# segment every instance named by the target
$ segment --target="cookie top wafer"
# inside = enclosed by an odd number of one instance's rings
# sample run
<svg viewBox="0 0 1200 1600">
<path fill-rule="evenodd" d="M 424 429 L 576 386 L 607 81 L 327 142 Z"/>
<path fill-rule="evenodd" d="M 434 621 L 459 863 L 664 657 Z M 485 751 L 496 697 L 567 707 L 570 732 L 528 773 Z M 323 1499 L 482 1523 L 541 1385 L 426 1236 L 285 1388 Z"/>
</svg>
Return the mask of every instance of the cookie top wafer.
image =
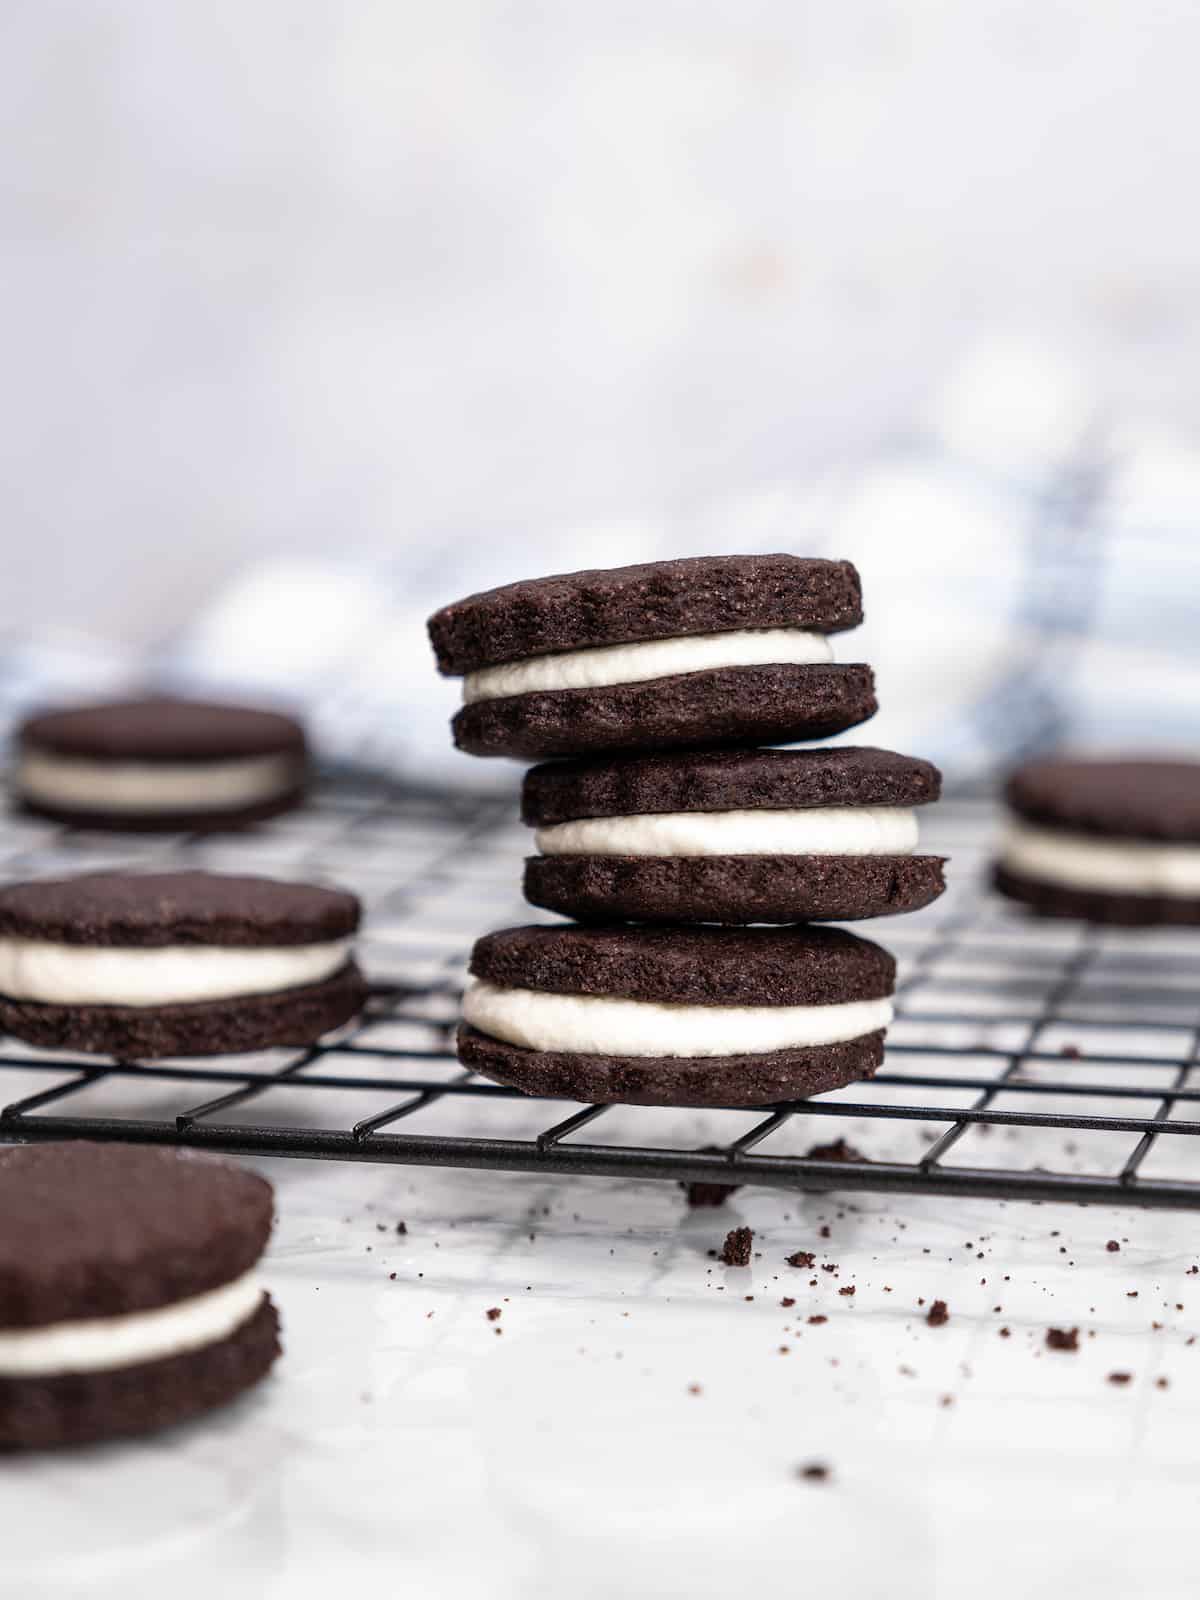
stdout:
<svg viewBox="0 0 1200 1600">
<path fill-rule="evenodd" d="M 820 633 L 840 632 L 858 625 L 863 618 L 859 576 L 851 563 L 778 554 L 699 557 L 564 574 L 519 582 L 470 596 L 438 611 L 429 621 L 429 632 L 441 673 L 454 676 L 546 654 L 643 641 L 748 629 L 799 628 Z"/>
<path fill-rule="evenodd" d="M 95 761 L 129 761 L 178 764 L 290 753 L 303 756 L 306 736 L 296 720 L 275 712 L 216 703 L 152 697 L 45 712 L 28 719 L 19 730 L 19 742 L 24 746 Z"/>
<path fill-rule="evenodd" d="M 1200 763 L 1146 759 L 1075 759 L 1062 757 L 1033 761 L 1015 770 L 1009 778 L 1005 793 L 1009 808 L 1026 821 L 1072 831 L 1121 838 L 1200 843 Z"/>
<path fill-rule="evenodd" d="M 783 810 L 859 806 L 913 807 L 933 802 L 940 796 L 941 774 L 931 762 L 874 748 L 845 746 L 830 748 L 685 751 L 584 761 L 542 763 L 527 773 L 522 790 L 522 818 L 530 826 L 543 827 L 584 818 L 757 809 Z"/>
<path fill-rule="evenodd" d="M 266 1181 L 227 1162 L 194 1152 L 116 1144 L 65 1142 L 0 1149 L 0 1328 L 15 1329 L 150 1310 L 214 1290 L 246 1273 L 262 1255 L 273 1223 L 273 1190 Z"/>
<path fill-rule="evenodd" d="M 784 928 L 641 927 L 618 924 L 606 926 L 523 926 L 488 934 L 476 942 L 470 964 L 471 974 L 495 986 L 574 995 L 609 996 L 667 1004 L 725 1006 L 815 1006 L 888 996 L 893 991 L 895 960 L 880 946 L 842 930 L 802 925 Z"/>
<path fill-rule="evenodd" d="M 355 933 L 361 910 L 354 894 L 317 885 L 191 871 L 153 874 L 100 873 L 11 884 L 0 889 L 0 938 L 45 940 L 68 945 L 159 947 L 195 944 L 253 948 L 303 945 L 341 939 Z"/>
</svg>

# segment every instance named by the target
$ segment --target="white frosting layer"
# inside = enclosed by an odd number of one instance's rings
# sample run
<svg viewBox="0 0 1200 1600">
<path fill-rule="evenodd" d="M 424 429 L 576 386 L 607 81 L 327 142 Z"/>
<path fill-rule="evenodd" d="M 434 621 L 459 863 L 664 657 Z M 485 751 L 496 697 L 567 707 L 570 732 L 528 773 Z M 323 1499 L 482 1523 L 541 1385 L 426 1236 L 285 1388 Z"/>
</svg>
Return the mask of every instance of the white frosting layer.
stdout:
<svg viewBox="0 0 1200 1600">
<path fill-rule="evenodd" d="M 221 1341 L 231 1335 L 256 1312 L 264 1292 L 253 1271 L 213 1291 L 149 1311 L 111 1317 L 62 1322 L 39 1327 L 0 1330 L 0 1378 L 29 1378 L 66 1373 L 104 1371 L 160 1360 Z"/>
<path fill-rule="evenodd" d="M 200 945 L 153 948 L 81 946 L 20 938 L 0 938 L 0 994 L 12 999 L 45 1003 L 147 1006 L 227 999 L 288 989 L 319 981 L 336 973 L 347 961 L 352 946 L 349 939 L 286 947 L 242 948 Z"/>
<path fill-rule="evenodd" d="M 552 654 L 482 669 L 466 675 L 463 684 L 464 703 L 536 692 L 625 684 L 714 669 L 758 665 L 828 663 L 834 658 L 828 636 L 796 628 L 778 628 L 726 632 L 661 639 Z"/>
<path fill-rule="evenodd" d="M 62 808 L 135 814 L 239 809 L 271 801 L 293 790 L 302 779 L 302 761 L 292 753 L 196 763 L 162 763 L 89 760 L 27 748 L 19 754 L 15 786 L 28 800 Z"/>
<path fill-rule="evenodd" d="M 1000 849 L 1003 864 L 1021 875 L 1066 887 L 1109 892 L 1187 897 L 1200 896 L 1200 845 L 1142 841 L 1048 829 L 1014 820 Z"/>
<path fill-rule="evenodd" d="M 832 807 L 788 810 L 742 810 L 654 814 L 577 820 L 538 829 L 536 847 L 544 854 L 662 856 L 685 857 L 731 855 L 908 855 L 917 847 L 918 829 L 915 811 L 895 807 Z"/>
<path fill-rule="evenodd" d="M 852 1039 L 886 1027 L 892 1018 L 891 1000 L 879 999 L 814 1006 L 715 1007 L 650 1003 L 620 998 L 567 995 L 497 987 L 474 979 L 463 996 L 463 1017 L 469 1025 L 495 1038 L 533 1050 L 643 1057 L 718 1057 L 820 1045 Z"/>
</svg>

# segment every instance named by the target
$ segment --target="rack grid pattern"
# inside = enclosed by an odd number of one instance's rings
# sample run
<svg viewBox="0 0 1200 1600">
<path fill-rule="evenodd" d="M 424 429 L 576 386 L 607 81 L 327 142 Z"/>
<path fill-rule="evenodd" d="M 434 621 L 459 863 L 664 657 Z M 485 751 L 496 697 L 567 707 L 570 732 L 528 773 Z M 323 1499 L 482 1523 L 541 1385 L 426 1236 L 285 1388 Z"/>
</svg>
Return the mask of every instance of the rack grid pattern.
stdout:
<svg viewBox="0 0 1200 1600">
<path fill-rule="evenodd" d="M 246 834 L 142 840 L 69 831 L 18 817 L 0 824 L 0 876 L 11 878 L 123 866 L 151 870 L 183 865 L 339 882 L 360 892 L 369 911 L 361 954 L 373 988 L 366 1015 L 311 1050 L 154 1063 L 62 1056 L 6 1042 L 0 1050 L 0 1143 L 82 1137 L 202 1147 L 240 1154 L 501 1169 L 523 1174 L 572 1174 L 818 1190 L 866 1190 L 1186 1208 L 1200 1206 L 1200 935 L 1184 930 L 1134 932 L 1032 920 L 986 891 L 986 863 L 996 817 L 986 796 L 951 798 L 930 814 L 922 847 L 951 854 L 951 892 L 927 911 L 862 928 L 896 952 L 900 965 L 897 1016 L 877 1078 L 816 1100 L 746 1112 L 591 1106 L 528 1098 L 463 1071 L 453 1056 L 453 1031 L 470 942 L 484 928 L 543 918 L 521 902 L 516 888 L 528 836 L 513 821 L 514 799 L 329 781 L 306 811 Z M 843 1138 L 865 1159 L 847 1159 Z"/>
</svg>

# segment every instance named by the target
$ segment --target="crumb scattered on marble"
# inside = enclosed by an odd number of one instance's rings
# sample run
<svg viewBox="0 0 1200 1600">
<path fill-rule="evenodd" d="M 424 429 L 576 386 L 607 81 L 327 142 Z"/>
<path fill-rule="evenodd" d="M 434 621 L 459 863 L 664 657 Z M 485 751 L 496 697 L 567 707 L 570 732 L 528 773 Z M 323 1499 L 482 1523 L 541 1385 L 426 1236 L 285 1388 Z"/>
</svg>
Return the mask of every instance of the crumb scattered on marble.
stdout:
<svg viewBox="0 0 1200 1600">
<path fill-rule="evenodd" d="M 1078 1327 L 1067 1329 L 1049 1327 L 1046 1332 L 1045 1341 L 1047 1348 L 1058 1351 L 1071 1352 L 1077 1351 L 1079 1347 L 1079 1331 Z"/>
<path fill-rule="evenodd" d="M 835 1162 L 871 1164 L 869 1158 L 852 1146 L 844 1138 L 840 1137 L 829 1143 L 813 1145 L 806 1153 L 806 1159 L 831 1161 Z"/>
<path fill-rule="evenodd" d="M 725 1266 L 745 1267 L 750 1264 L 753 1241 L 753 1230 L 748 1227 L 741 1227 L 730 1230 L 727 1234 L 719 1258 Z"/>
</svg>

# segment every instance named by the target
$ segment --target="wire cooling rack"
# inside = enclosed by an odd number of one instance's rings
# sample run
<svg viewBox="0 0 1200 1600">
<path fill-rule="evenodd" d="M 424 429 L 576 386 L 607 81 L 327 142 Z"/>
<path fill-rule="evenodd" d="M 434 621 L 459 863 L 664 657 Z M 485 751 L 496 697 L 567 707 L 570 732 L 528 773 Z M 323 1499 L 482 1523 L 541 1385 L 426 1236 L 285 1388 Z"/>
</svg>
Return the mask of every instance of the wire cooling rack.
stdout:
<svg viewBox="0 0 1200 1600">
<path fill-rule="evenodd" d="M 305 812 L 240 835 L 159 839 L 89 834 L 13 817 L 0 825 L 0 877 L 15 878 L 122 866 L 151 871 L 179 865 L 339 882 L 361 894 L 368 914 L 361 952 L 373 992 L 361 1021 L 310 1050 L 150 1063 L 64 1056 L 5 1042 L 0 1064 L 0 1143 L 81 1137 L 212 1148 L 233 1153 L 681 1181 L 1189 1207 L 1200 1205 L 1200 958 L 1200 932 L 1107 930 L 1030 919 L 986 890 L 986 866 L 996 815 L 986 798 L 953 798 L 927 814 L 923 847 L 952 855 L 950 892 L 925 912 L 857 926 L 895 951 L 899 962 L 897 1016 L 878 1077 L 816 1100 L 747 1112 L 587 1106 L 529 1098 L 466 1073 L 453 1057 L 453 1032 L 470 941 L 481 931 L 515 921 L 546 920 L 519 899 L 520 862 L 529 837 L 514 821 L 515 799 L 328 784 Z"/>
</svg>

